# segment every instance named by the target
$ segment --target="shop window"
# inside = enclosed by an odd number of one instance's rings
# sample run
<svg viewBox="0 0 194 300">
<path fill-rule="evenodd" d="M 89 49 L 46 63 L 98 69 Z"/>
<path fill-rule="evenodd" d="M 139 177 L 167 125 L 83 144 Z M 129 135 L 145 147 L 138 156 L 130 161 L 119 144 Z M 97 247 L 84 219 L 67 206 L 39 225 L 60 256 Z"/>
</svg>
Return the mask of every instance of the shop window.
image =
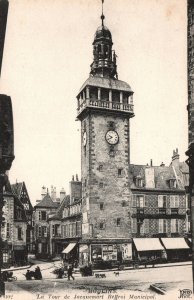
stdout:
<svg viewBox="0 0 194 300">
<path fill-rule="evenodd" d="M 104 208 L 104 203 L 100 203 L 100 210 L 103 210 Z"/>
<path fill-rule="evenodd" d="M 105 229 L 105 224 L 104 223 L 100 223 L 99 226 L 100 231 L 101 230 Z"/>
<path fill-rule="evenodd" d="M 116 226 L 120 226 L 121 224 L 121 218 L 117 218 L 116 224 L 118 225 Z"/>
</svg>

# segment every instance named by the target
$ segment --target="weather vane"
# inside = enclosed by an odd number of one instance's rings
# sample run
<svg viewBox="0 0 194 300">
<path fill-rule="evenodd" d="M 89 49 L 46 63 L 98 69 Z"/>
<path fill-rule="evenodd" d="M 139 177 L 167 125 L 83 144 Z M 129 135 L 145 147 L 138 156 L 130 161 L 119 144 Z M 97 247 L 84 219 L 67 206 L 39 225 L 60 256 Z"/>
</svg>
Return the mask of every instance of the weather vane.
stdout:
<svg viewBox="0 0 194 300">
<path fill-rule="evenodd" d="M 102 27 L 104 27 L 104 21 L 105 17 L 103 13 L 103 6 L 104 0 L 100 0 L 102 1 L 102 13 L 101 17 L 102 23 Z"/>
</svg>

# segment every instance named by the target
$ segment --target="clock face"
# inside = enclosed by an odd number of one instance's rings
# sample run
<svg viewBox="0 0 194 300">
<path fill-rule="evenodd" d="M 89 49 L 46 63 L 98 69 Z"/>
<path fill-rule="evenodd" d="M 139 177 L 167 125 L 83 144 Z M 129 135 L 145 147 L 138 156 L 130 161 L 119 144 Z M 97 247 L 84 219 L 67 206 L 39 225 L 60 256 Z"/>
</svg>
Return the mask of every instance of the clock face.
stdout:
<svg viewBox="0 0 194 300">
<path fill-rule="evenodd" d="M 106 141 L 111 145 L 114 145 L 118 143 L 119 139 L 118 133 L 116 131 L 110 130 L 106 133 L 105 139 L 106 137 Z"/>
<path fill-rule="evenodd" d="M 84 132 L 83 137 L 83 145 L 86 146 L 87 141 L 87 137 L 86 132 Z"/>
</svg>

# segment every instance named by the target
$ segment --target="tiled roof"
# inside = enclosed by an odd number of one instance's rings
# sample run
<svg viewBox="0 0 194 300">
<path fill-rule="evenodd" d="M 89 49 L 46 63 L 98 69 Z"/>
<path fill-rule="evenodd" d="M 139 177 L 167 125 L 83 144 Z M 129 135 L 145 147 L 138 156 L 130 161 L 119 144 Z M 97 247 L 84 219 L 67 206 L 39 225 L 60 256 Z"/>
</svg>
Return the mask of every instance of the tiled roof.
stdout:
<svg viewBox="0 0 194 300">
<path fill-rule="evenodd" d="M 109 89 L 122 90 L 120 91 L 132 92 L 132 90 L 128 83 L 125 82 L 120 80 L 109 78 L 93 76 L 90 76 L 85 82 L 82 86 L 79 92 L 79 93 L 87 86 L 92 86 L 105 88 Z"/>
<path fill-rule="evenodd" d="M 59 203 L 53 202 L 49 194 L 47 194 L 41 201 L 41 202 L 36 205 L 35 204 L 35 208 L 39 207 L 40 209 L 40 207 L 49 208 L 57 208 L 59 205 Z"/>
<path fill-rule="evenodd" d="M 178 186 L 175 190 L 179 189 L 181 190 L 185 188 L 185 182 L 183 179 L 183 174 L 178 170 L 175 175 L 175 170 L 172 165 L 168 166 L 155 166 L 151 167 L 147 165 L 140 165 L 130 164 L 129 169 L 129 181 L 131 184 L 131 189 L 136 188 L 141 189 L 141 187 L 137 187 L 135 179 L 139 177 L 143 180 L 144 184 L 142 188 L 142 189 L 146 189 L 145 182 L 145 172 L 146 168 L 153 168 L 154 170 L 154 177 L 155 189 L 163 190 L 172 190 L 169 185 L 169 180 L 172 179 L 178 179 Z M 184 165 L 184 170 L 186 170 L 185 167 Z"/>
<path fill-rule="evenodd" d="M 19 183 L 11 184 L 11 188 L 13 193 L 17 196 L 20 197 L 21 192 L 22 190 L 23 182 L 21 182 Z"/>
<path fill-rule="evenodd" d="M 57 220 L 62 218 L 63 211 L 64 207 L 67 207 L 70 203 L 70 197 L 68 194 L 62 201 L 56 212 L 57 213 L 52 216 L 48 218 L 51 220 L 51 219 L 55 220 L 53 219 Z"/>
</svg>

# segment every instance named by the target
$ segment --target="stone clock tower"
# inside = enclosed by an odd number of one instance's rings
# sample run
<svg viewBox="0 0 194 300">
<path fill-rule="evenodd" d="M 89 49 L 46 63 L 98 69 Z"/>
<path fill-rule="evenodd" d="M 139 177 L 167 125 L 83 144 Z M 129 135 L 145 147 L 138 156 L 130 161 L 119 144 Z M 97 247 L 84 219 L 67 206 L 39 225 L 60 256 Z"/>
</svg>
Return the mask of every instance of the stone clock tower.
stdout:
<svg viewBox="0 0 194 300">
<path fill-rule="evenodd" d="M 102 25 L 98 27 L 94 37 L 93 46 L 93 60 L 89 77 L 82 86 L 77 97 L 77 117 L 81 122 L 81 164 L 82 186 L 82 238 L 88 245 L 102 245 L 112 243 L 112 249 L 121 243 L 130 242 L 131 232 L 130 203 L 130 192 L 128 174 L 129 174 L 130 152 L 130 118 L 134 117 L 133 108 L 133 92 L 127 83 L 118 79 L 117 70 L 116 55 L 114 50 L 112 50 L 113 43 L 111 33 L 108 28 L 104 25 L 104 14 L 101 15 Z M 90 259 L 92 259 L 93 251 L 90 246 Z"/>
</svg>

